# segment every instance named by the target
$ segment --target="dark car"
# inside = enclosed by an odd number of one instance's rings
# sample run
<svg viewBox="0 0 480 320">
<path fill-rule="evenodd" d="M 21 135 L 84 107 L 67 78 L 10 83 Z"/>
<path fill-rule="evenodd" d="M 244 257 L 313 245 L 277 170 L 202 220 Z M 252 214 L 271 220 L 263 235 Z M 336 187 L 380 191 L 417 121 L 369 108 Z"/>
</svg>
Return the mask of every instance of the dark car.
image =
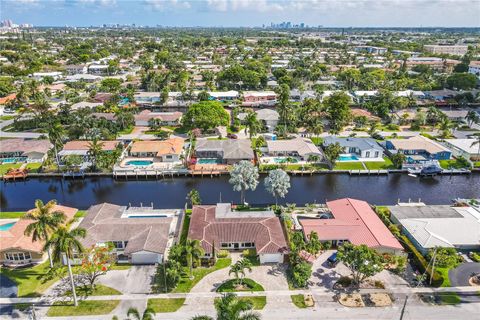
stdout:
<svg viewBox="0 0 480 320">
<path fill-rule="evenodd" d="M 330 267 L 334 267 L 338 264 L 337 253 L 338 252 L 334 252 L 327 260 L 327 262 Z"/>
<path fill-rule="evenodd" d="M 228 133 L 227 136 L 228 138 L 233 139 L 237 139 L 238 138 L 236 134 Z"/>
</svg>

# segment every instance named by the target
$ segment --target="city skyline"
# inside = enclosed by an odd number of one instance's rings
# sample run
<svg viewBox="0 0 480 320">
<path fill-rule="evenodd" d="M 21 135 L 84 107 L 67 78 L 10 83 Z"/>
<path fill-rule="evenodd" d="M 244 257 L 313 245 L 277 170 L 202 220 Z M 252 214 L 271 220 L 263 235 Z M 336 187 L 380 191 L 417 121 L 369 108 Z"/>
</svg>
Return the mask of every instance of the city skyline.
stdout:
<svg viewBox="0 0 480 320">
<path fill-rule="evenodd" d="M 113 24 L 145 26 L 198 27 L 258 27 L 287 22 L 312 26 L 337 27 L 479 27 L 478 10 L 471 10 L 467 8 L 480 7 L 480 0 L 470 0 L 447 1 L 442 0 L 376 1 L 371 0 L 343 1 L 307 0 L 303 1 L 287 0 L 207 0 L 203 1 L 181 0 L 149 0 L 135 1 L 113 0 L 1 0 L 2 20 L 10 19 L 17 24 L 27 23 L 36 26 L 100 26 L 106 24 Z"/>
</svg>

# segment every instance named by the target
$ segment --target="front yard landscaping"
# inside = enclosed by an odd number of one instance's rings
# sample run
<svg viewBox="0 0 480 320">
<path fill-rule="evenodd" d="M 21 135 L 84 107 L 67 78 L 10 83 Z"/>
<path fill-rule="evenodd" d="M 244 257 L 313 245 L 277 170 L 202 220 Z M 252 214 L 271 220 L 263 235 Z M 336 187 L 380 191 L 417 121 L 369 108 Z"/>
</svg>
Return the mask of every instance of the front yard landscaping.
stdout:
<svg viewBox="0 0 480 320">
<path fill-rule="evenodd" d="M 217 288 L 217 292 L 226 292 L 247 291 L 264 291 L 264 287 L 253 280 L 248 278 L 244 278 L 246 279 L 243 279 L 241 284 L 235 279 L 231 279 L 224 282 Z"/>
<path fill-rule="evenodd" d="M 238 300 L 246 300 L 251 302 L 254 310 L 261 310 L 265 307 L 266 303 L 266 296 L 258 296 L 254 297 L 237 297 Z M 219 298 L 215 298 L 215 302 L 221 299 Z"/>
<path fill-rule="evenodd" d="M 151 299 L 148 299 L 147 307 L 152 309 L 157 313 L 162 313 L 175 312 L 184 304 L 185 300 L 185 298 L 155 298 Z"/>
<path fill-rule="evenodd" d="M 104 301 L 96 300 L 89 301 L 83 300 L 85 301 L 80 301 L 77 307 L 73 306 L 73 303 L 65 303 L 59 302 L 49 308 L 47 312 L 47 316 L 51 317 L 72 316 L 102 315 L 108 314 L 112 312 L 118 305 L 120 301 L 118 300 L 102 300 Z"/>
<path fill-rule="evenodd" d="M 291 295 L 291 298 L 292 302 L 296 307 L 301 308 L 307 308 L 307 306 L 305 302 L 304 295 L 302 294 L 297 294 L 295 295 Z"/>
<path fill-rule="evenodd" d="M 39 296 L 48 288 L 54 283 L 60 279 L 59 277 L 55 277 L 52 279 L 44 281 L 40 278 L 46 274 L 49 269 L 49 261 L 33 267 L 27 268 L 15 269 L 1 268 L 1 273 L 17 283 L 18 287 L 18 297 L 30 297 Z"/>
<path fill-rule="evenodd" d="M 185 271 L 176 288 L 171 292 L 178 293 L 184 293 L 188 292 L 204 277 L 208 274 L 215 271 L 228 267 L 231 263 L 231 258 L 218 258 L 216 264 L 212 267 L 200 267 L 193 269 L 193 279 L 190 279 L 188 268 L 185 268 Z"/>
</svg>

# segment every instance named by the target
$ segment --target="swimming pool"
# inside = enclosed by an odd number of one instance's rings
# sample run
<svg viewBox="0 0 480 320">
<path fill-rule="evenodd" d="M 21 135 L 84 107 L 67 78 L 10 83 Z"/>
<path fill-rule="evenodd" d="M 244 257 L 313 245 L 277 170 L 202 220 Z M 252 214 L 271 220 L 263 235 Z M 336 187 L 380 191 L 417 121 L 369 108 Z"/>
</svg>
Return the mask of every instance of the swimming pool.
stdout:
<svg viewBox="0 0 480 320">
<path fill-rule="evenodd" d="M 219 160 L 215 158 L 200 158 L 198 159 L 197 160 L 197 164 L 218 164 L 219 162 Z"/>
<path fill-rule="evenodd" d="M 354 155 L 340 155 L 337 160 L 338 161 L 357 161 L 360 159 Z"/>
<path fill-rule="evenodd" d="M 296 163 L 299 161 L 295 158 L 288 159 L 287 157 L 286 157 L 277 157 L 273 159 L 275 163 Z"/>
<path fill-rule="evenodd" d="M 7 231 L 15 225 L 15 222 L 13 222 L 9 223 L 0 225 L 0 231 Z"/>
<path fill-rule="evenodd" d="M 148 166 L 154 163 L 152 162 L 154 161 L 146 160 L 133 160 L 126 162 L 127 165 L 138 166 Z"/>
<path fill-rule="evenodd" d="M 10 158 L 4 158 L 0 159 L 0 163 L 7 164 L 9 164 L 19 162 L 23 162 L 26 160 L 23 158 L 16 157 L 12 157 Z"/>
</svg>

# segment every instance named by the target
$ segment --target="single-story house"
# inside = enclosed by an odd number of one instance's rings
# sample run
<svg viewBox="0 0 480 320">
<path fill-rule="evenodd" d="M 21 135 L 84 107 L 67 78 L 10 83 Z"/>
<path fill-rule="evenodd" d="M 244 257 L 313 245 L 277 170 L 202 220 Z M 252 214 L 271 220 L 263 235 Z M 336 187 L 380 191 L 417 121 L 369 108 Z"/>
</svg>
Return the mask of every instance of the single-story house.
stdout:
<svg viewBox="0 0 480 320">
<path fill-rule="evenodd" d="M 103 105 L 103 103 L 93 102 L 82 101 L 74 104 L 71 106 L 71 110 L 77 110 L 86 108 L 91 109 L 98 107 Z"/>
<path fill-rule="evenodd" d="M 468 110 L 462 110 L 441 110 L 442 113 L 445 114 L 448 119 L 455 122 L 465 122 L 468 112 Z"/>
<path fill-rule="evenodd" d="M 322 152 L 310 139 L 306 138 L 296 138 L 289 140 L 267 140 L 267 150 L 266 155 L 273 157 L 279 156 L 294 157 L 300 157 L 304 161 L 308 161 L 309 156 L 318 156 L 322 162 L 325 158 Z"/>
<path fill-rule="evenodd" d="M 180 112 L 153 112 L 148 110 L 144 110 L 135 116 L 135 126 L 148 126 L 150 121 L 150 120 L 154 119 L 158 125 L 163 126 L 176 126 L 180 125 L 180 122 L 183 114 Z"/>
<path fill-rule="evenodd" d="M 262 106 L 273 106 L 276 104 L 277 100 L 276 93 L 273 91 L 245 91 L 243 94 L 243 101 L 242 105 L 245 106 L 255 107 Z"/>
<path fill-rule="evenodd" d="M 231 101 L 237 99 L 239 96 L 239 92 L 234 90 L 229 90 L 231 91 L 222 91 L 208 92 L 209 95 L 211 100 L 224 101 Z"/>
<path fill-rule="evenodd" d="M 301 91 L 297 89 L 294 89 L 290 90 L 290 100 L 292 101 L 301 102 L 308 98 L 312 99 L 316 99 L 317 95 L 315 91 L 311 90 L 303 91 Z"/>
<path fill-rule="evenodd" d="M 376 250 L 381 253 L 389 253 L 398 254 L 403 252 L 403 247 L 380 219 L 367 202 L 349 198 L 345 198 L 332 201 L 328 201 L 326 204 L 331 213 L 332 218 L 299 218 L 299 222 L 302 228 L 304 236 L 307 240 L 311 232 L 316 232 L 320 241 L 330 241 L 333 246 L 338 246 L 345 242 L 349 242 L 355 245 L 365 245 Z"/>
<path fill-rule="evenodd" d="M 84 74 L 87 73 L 87 66 L 84 64 L 80 64 L 76 65 L 66 65 L 65 68 L 66 73 L 70 75 L 80 74 Z"/>
<path fill-rule="evenodd" d="M 232 140 L 197 140 L 195 148 L 195 157 L 198 159 L 205 158 L 216 159 L 218 163 L 229 164 L 233 164 L 243 160 L 253 161 L 254 157 L 254 154 L 252 149 L 250 140 L 244 139 L 235 140 L 231 139 Z"/>
<path fill-rule="evenodd" d="M 86 238 L 80 240 L 85 248 L 112 243 L 115 247 L 114 251 L 118 262 L 137 264 L 149 264 L 162 263 L 167 249 L 170 236 L 174 234 L 176 229 L 174 214 L 165 213 L 164 210 L 156 210 L 152 208 L 129 208 L 108 203 L 102 203 L 89 208 L 79 227 L 86 229 Z"/>
<path fill-rule="evenodd" d="M 472 161 L 480 161 L 480 144 L 473 145 L 478 140 L 474 139 L 445 139 L 444 142 L 447 148 L 451 150 L 453 155 L 457 157 L 463 157 Z"/>
<path fill-rule="evenodd" d="M 58 154 L 62 159 L 67 156 L 74 155 L 82 156 L 85 162 L 89 160 L 89 153 L 90 145 L 91 141 L 77 140 L 69 141 L 64 145 L 62 150 Z M 102 151 L 111 152 L 115 150 L 120 143 L 119 141 L 99 141 L 100 144 L 102 144 Z"/>
<path fill-rule="evenodd" d="M 180 138 L 172 138 L 165 140 L 161 141 L 157 140 L 145 141 L 135 141 L 133 142 L 129 152 L 130 156 L 135 157 L 152 157 L 157 160 L 161 162 L 176 162 L 181 161 L 181 156 L 183 152 L 184 143 L 184 139 Z"/>
<path fill-rule="evenodd" d="M 102 80 L 103 78 L 104 77 L 90 74 L 75 74 L 73 75 L 67 76 L 65 79 L 66 82 L 77 82 L 81 81 L 89 83 L 91 83 Z"/>
<path fill-rule="evenodd" d="M 437 142 L 420 135 L 419 135 L 405 139 L 391 139 L 386 141 L 386 147 L 389 152 L 393 154 L 398 153 L 404 154 L 407 158 L 407 163 L 420 163 L 432 160 L 447 160 L 451 158 L 451 151 Z"/>
<path fill-rule="evenodd" d="M 230 203 L 220 203 L 216 205 L 206 205 L 194 206 L 192 211 L 188 233 L 188 239 L 199 240 L 201 245 L 205 252 L 205 258 L 211 258 L 214 248 L 217 253 L 220 250 L 238 251 L 246 249 L 255 249 L 259 257 L 260 263 L 284 263 L 284 255 L 288 253 L 287 241 L 280 221 L 273 211 L 233 211 Z"/>
<path fill-rule="evenodd" d="M 2 230 L 0 230 L 0 263 L 6 265 L 25 265 L 44 262 L 47 258 L 48 254 L 42 250 L 45 242 L 40 240 L 33 242 L 32 237 L 25 235 L 25 229 L 34 221 L 21 219 L 17 221 L 8 223 L 12 227 L 6 228 L 7 223 L 2 224 Z M 66 217 L 65 223 L 74 218 L 75 215 L 78 209 L 59 205 L 56 205 L 51 211 L 59 211 L 64 213 Z"/>
<path fill-rule="evenodd" d="M 277 125 L 278 125 L 279 119 L 280 118 L 278 112 L 274 110 L 264 108 L 266 109 L 260 109 L 255 111 L 257 115 L 257 120 L 261 121 L 265 127 L 266 127 L 269 132 L 273 132 Z M 247 113 L 240 113 L 238 116 L 239 120 L 244 121 L 247 115 Z"/>
<path fill-rule="evenodd" d="M 47 140 L 38 140 L 16 139 L 6 139 L 0 141 L 0 160 L 7 158 L 17 158 L 17 160 L 25 161 L 30 162 L 42 162 L 46 159 L 48 151 L 54 146 Z"/>
<path fill-rule="evenodd" d="M 89 74 L 100 75 L 106 75 L 109 73 L 108 70 L 108 65 L 104 64 L 90 64 L 88 67 L 88 72 Z"/>
<path fill-rule="evenodd" d="M 462 250 L 480 250 L 480 211 L 473 207 L 458 207 L 446 205 L 426 205 L 422 204 L 416 205 L 409 204 L 407 205 L 398 205 L 388 207 L 391 213 L 391 218 L 393 222 L 402 226 L 403 231 L 421 253 L 427 253 L 429 249 L 436 247 L 453 247 Z"/>
<path fill-rule="evenodd" d="M 369 159 L 383 159 L 383 149 L 374 139 L 370 138 L 357 138 L 355 137 L 341 138 L 330 136 L 324 138 L 323 144 L 325 147 L 331 144 L 339 143 L 340 146 L 344 148 L 344 153 L 357 156 L 358 158 Z"/>
</svg>

